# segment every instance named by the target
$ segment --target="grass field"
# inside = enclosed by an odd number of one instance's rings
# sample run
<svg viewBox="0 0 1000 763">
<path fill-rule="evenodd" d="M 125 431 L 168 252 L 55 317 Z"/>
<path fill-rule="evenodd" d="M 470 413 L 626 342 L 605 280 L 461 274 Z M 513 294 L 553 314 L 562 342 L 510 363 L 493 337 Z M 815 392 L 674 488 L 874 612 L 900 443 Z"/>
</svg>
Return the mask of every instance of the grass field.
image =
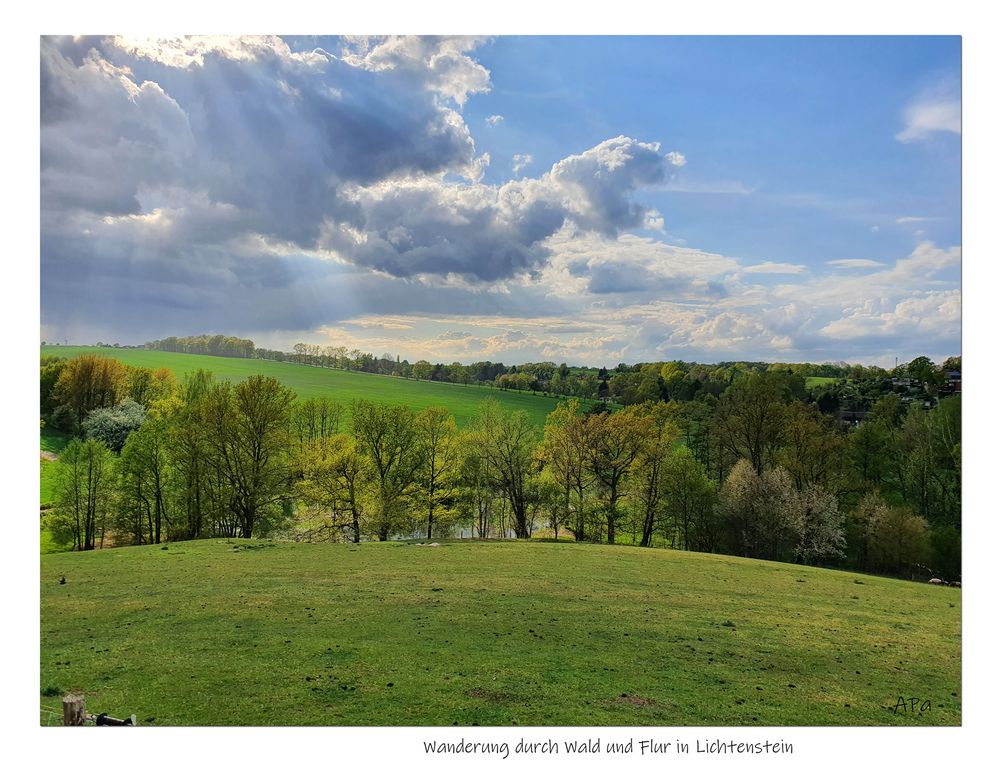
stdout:
<svg viewBox="0 0 1000 763">
<path fill-rule="evenodd" d="M 54 488 L 55 462 L 45 458 L 40 458 L 40 503 L 44 505 L 52 501 L 54 496 Z M 70 436 L 48 428 L 43 428 L 40 434 L 40 450 L 57 454 L 63 450 L 70 440 Z M 40 531 L 40 550 L 42 554 L 69 550 L 71 546 L 55 543 L 48 529 L 42 527 Z"/>
<path fill-rule="evenodd" d="M 50 503 L 53 498 L 54 480 L 53 480 L 55 468 L 54 462 L 43 458 L 40 461 L 40 503 L 45 504 Z"/>
<path fill-rule="evenodd" d="M 56 454 L 60 453 L 71 439 L 69 435 L 47 428 L 41 430 L 40 439 L 40 450 Z M 54 461 L 41 457 L 40 462 L 41 481 L 40 488 L 40 503 L 45 504 L 52 500 Z"/>
<path fill-rule="evenodd" d="M 201 368 L 211 370 L 216 379 L 239 381 L 252 375 L 261 374 L 274 377 L 294 391 L 301 399 L 324 396 L 345 403 L 355 399 L 368 399 L 407 405 L 415 410 L 431 406 L 444 406 L 454 415 L 460 428 L 467 425 L 476 412 L 482 398 L 495 396 L 506 409 L 526 409 L 536 426 L 542 427 L 548 414 L 555 408 L 560 398 L 476 386 L 412 380 L 373 374 L 327 369 L 299 364 L 249 359 L 227 358 L 158 351 L 74 346 L 46 346 L 41 348 L 41 356 L 75 357 L 82 354 L 93 353 L 114 357 L 126 364 L 152 368 L 167 367 L 181 380 L 185 373 Z"/>
<path fill-rule="evenodd" d="M 40 458 L 40 503 L 43 505 L 51 502 L 54 497 L 54 488 L 55 462 Z M 59 544 L 53 538 L 50 531 L 42 524 L 40 528 L 40 552 L 44 554 L 70 550 L 73 544 Z"/>
<path fill-rule="evenodd" d="M 71 435 L 46 427 L 40 431 L 40 449 L 58 454 L 64 449 L 71 439 Z"/>
<path fill-rule="evenodd" d="M 211 540 L 44 556 L 41 560 L 41 707 L 58 710 L 60 691 L 83 689 L 89 711 L 125 717 L 135 712 L 141 724 L 199 725 L 957 725 L 961 723 L 960 590 L 834 571 L 746 559 L 653 549 L 531 542 L 444 542 L 439 548 L 400 543 L 331 545 Z M 932 707 L 921 714 L 892 713 L 899 696 L 928 699 Z"/>
<path fill-rule="evenodd" d="M 828 377 L 822 377 L 810 376 L 806 378 L 806 389 L 812 389 L 818 387 L 826 386 L 834 384 L 839 379 Z"/>
</svg>

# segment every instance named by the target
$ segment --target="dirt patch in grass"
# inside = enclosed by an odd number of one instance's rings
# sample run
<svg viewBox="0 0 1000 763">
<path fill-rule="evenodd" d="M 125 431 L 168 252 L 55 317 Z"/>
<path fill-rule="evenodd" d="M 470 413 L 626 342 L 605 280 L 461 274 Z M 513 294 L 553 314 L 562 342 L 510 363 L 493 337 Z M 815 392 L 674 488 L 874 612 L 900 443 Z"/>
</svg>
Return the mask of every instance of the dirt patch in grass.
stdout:
<svg viewBox="0 0 1000 763">
<path fill-rule="evenodd" d="M 48 451 L 44 450 L 40 450 L 40 459 L 48 461 L 56 461 L 58 457 L 55 453 Z"/>
<path fill-rule="evenodd" d="M 520 701 L 518 695 L 508 692 L 478 687 L 468 690 L 466 693 L 469 697 L 490 702 L 503 703 L 510 703 Z"/>
<path fill-rule="evenodd" d="M 624 693 L 614 701 L 620 704 L 625 704 L 642 707 L 650 706 L 654 706 L 657 704 L 655 700 L 645 697 Z"/>
</svg>

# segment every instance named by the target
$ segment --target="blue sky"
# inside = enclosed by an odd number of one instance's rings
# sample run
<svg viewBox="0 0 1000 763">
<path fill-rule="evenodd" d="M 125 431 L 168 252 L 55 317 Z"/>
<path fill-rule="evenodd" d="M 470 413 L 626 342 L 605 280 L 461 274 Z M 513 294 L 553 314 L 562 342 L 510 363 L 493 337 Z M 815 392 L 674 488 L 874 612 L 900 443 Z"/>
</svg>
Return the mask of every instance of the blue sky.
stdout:
<svg viewBox="0 0 1000 763">
<path fill-rule="evenodd" d="M 960 140 L 933 141 L 916 148 L 895 139 L 905 107 L 925 89 L 960 75 L 960 41 L 956 38 L 865 37 L 853 38 L 774 37 L 528 38 L 501 38 L 483 48 L 478 58 L 493 74 L 493 92 L 470 100 L 465 112 L 479 145 L 494 156 L 532 153 L 537 167 L 547 167 L 567 154 L 580 152 L 615 133 L 663 143 L 688 157 L 683 185 L 755 190 L 738 199 L 726 194 L 661 192 L 641 194 L 641 198 L 663 210 L 670 233 L 706 249 L 754 259 L 780 259 L 819 265 L 847 246 L 866 258 L 884 255 L 888 246 L 909 246 L 914 230 L 892 225 L 901 216 L 943 217 L 920 226 L 930 235 L 957 243 L 960 235 Z M 490 183 L 511 178 L 510 165 L 496 165 L 485 174 Z M 482 129 L 482 120 L 494 112 L 508 115 L 497 129 Z"/>
<path fill-rule="evenodd" d="M 664 37 L 334 38 L 189 38 L 185 39 L 42 38 L 42 332 L 45 340 L 138 342 L 171 334 L 230 332 L 278 349 L 303 341 L 437 361 L 536 360 L 604 365 L 662 359 L 844 360 L 883 364 L 924 353 L 939 359 L 960 352 L 961 43 L 958 37 Z"/>
</svg>

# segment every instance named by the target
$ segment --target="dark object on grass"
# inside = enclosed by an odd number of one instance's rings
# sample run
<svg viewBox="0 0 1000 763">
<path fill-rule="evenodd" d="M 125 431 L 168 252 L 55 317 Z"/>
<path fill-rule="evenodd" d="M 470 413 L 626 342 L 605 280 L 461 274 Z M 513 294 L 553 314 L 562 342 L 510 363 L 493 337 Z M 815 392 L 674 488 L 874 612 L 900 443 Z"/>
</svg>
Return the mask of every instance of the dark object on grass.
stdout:
<svg viewBox="0 0 1000 763">
<path fill-rule="evenodd" d="M 44 688 L 41 692 L 41 696 L 48 697 L 59 696 L 62 694 L 60 687 L 49 686 Z"/>
<path fill-rule="evenodd" d="M 134 717 L 127 719 L 118 719 L 111 717 L 106 713 L 102 713 L 95 717 L 95 725 L 100 726 L 134 726 Z"/>
<path fill-rule="evenodd" d="M 65 576 L 61 576 L 59 580 L 59 583 L 62 585 L 66 584 L 66 580 Z"/>
</svg>

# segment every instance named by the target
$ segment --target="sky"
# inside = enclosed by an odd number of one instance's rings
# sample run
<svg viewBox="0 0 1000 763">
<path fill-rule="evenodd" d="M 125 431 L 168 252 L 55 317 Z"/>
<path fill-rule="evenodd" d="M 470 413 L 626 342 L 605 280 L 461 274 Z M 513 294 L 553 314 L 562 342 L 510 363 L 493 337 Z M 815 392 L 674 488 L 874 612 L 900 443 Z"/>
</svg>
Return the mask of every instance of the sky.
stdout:
<svg viewBox="0 0 1000 763">
<path fill-rule="evenodd" d="M 304 342 L 438 362 L 483 360 L 606 365 L 663 360 L 847 361 L 886 366 L 924 354 L 936 360 L 961 353 L 961 45 L 959 37 L 661 37 L 41 38 L 41 330 L 46 342 L 137 344 L 171 335 L 225 333 L 277 350 Z"/>
</svg>

